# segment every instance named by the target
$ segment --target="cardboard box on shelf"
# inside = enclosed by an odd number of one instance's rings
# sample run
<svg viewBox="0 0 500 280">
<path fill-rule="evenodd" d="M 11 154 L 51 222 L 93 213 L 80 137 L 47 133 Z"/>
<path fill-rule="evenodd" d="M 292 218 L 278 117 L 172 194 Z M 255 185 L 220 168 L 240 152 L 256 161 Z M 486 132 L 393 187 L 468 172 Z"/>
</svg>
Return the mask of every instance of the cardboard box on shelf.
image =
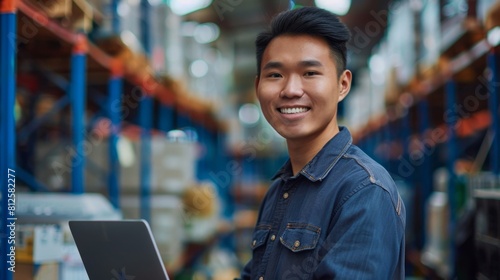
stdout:
<svg viewBox="0 0 500 280">
<path fill-rule="evenodd" d="M 57 18 L 66 17 L 71 14 L 72 4 L 72 0 L 30 0 L 29 3 L 36 7 L 49 17 L 52 18 Z"/>
<path fill-rule="evenodd" d="M 62 260 L 63 254 L 63 236 L 62 231 L 59 225 L 28 225 L 18 224 L 16 230 L 16 258 L 17 262 L 26 263 L 37 263 L 35 264 L 58 262 Z"/>
<path fill-rule="evenodd" d="M 16 271 L 13 278 L 15 280 L 55 280 L 60 279 L 59 268 L 60 267 L 59 263 L 45 263 L 43 264 L 20 264 L 16 265 Z"/>
<path fill-rule="evenodd" d="M 92 23 L 94 15 L 94 9 L 87 1 L 83 0 L 73 0 L 71 12 L 71 30 L 81 31 L 87 33 L 92 30 Z"/>
<path fill-rule="evenodd" d="M 385 95 L 385 102 L 387 106 L 391 106 L 394 105 L 398 102 L 400 94 L 402 93 L 402 87 L 398 81 L 397 76 L 397 69 L 393 67 L 393 68 L 390 69 L 386 82 Z"/>
<path fill-rule="evenodd" d="M 79 31 L 82 31 L 86 33 L 90 32 L 92 28 L 92 23 L 94 12 L 94 8 L 85 0 L 30 0 L 29 4 L 50 18 L 57 19 L 56 21 L 61 25 L 66 28 Z"/>
<path fill-rule="evenodd" d="M 195 181 L 197 152 L 197 143 L 193 142 L 170 142 L 162 136 L 158 136 L 151 139 L 152 160 L 151 169 L 151 185 L 153 193 L 163 193 L 180 194 Z M 136 159 L 131 166 L 122 166 L 120 182 L 125 193 L 139 193 L 140 161 Z M 131 142 L 133 150 L 136 156 L 140 154 L 140 142 Z"/>
<path fill-rule="evenodd" d="M 495 21 L 497 22 L 496 26 L 498 26 L 500 22 L 500 14 L 498 14 L 500 11 L 500 3 L 496 0 L 478 0 L 477 3 L 477 17 L 479 21 L 483 22 L 483 23 L 487 30 L 491 28 L 493 22 Z M 495 11 L 496 9 L 497 13 L 496 16 L 495 16 L 491 13 Z"/>
<path fill-rule="evenodd" d="M 495 4 L 490 6 L 485 14 L 484 23 L 486 30 L 489 30 L 495 27 L 496 27 L 500 26 L 500 3 L 498 0 Z"/>
<path fill-rule="evenodd" d="M 61 229 L 59 225 L 27 225 L 19 224 L 16 229 L 16 263 L 14 276 L 14 280 L 26 280 L 30 279 L 39 280 L 55 280 L 60 279 L 59 273 L 60 263 L 63 257 L 63 237 Z"/>
<path fill-rule="evenodd" d="M 150 185 L 152 193 L 169 193 L 180 194 L 196 180 L 197 142 L 170 142 L 163 136 L 152 136 L 151 144 L 152 156 Z M 51 190 L 60 191 L 70 186 L 71 178 L 71 157 L 74 153 L 74 149 L 71 143 L 63 141 L 54 141 L 52 142 L 38 142 L 36 152 L 36 178 Z M 86 165 L 85 177 L 86 191 L 91 192 L 100 192 L 108 188 L 106 175 L 109 170 L 109 142 L 107 137 L 91 133 L 86 139 L 86 155 L 91 163 Z M 121 161 L 119 182 L 122 193 L 135 194 L 140 192 L 140 141 L 121 136 L 118 145 L 118 151 Z"/>
</svg>

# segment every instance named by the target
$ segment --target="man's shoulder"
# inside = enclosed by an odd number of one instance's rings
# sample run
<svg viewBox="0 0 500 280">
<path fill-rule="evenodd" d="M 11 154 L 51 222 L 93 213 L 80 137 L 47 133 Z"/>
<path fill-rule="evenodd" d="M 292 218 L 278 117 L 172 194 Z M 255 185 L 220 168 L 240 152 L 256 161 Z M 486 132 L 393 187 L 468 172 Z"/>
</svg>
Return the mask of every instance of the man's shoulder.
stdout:
<svg viewBox="0 0 500 280">
<path fill-rule="evenodd" d="M 358 146 L 352 145 L 346 152 L 343 156 L 343 160 L 350 161 L 354 165 L 360 169 L 364 171 L 371 181 L 376 180 L 388 180 L 393 183 L 392 177 L 386 169 L 379 163 L 375 160 L 369 156 L 362 150 Z"/>
<path fill-rule="evenodd" d="M 380 164 L 361 150 L 358 146 L 352 145 L 348 151 L 344 154 L 343 158 L 346 160 L 351 160 L 351 164 L 355 164 L 367 174 L 369 180 L 364 180 L 363 184 L 367 186 L 378 187 L 384 190 L 394 205 L 398 213 L 398 215 L 405 212 L 401 197 L 400 197 L 396 183 L 390 173 Z"/>
<path fill-rule="evenodd" d="M 384 167 L 369 156 L 358 147 L 353 144 L 342 157 L 343 164 L 348 166 L 344 166 L 344 170 L 350 170 L 343 175 L 341 175 L 346 177 L 348 186 L 349 185 L 361 186 L 359 185 L 368 186 L 379 187 L 387 191 L 394 201 L 398 199 L 398 192 L 397 187 L 391 175 Z"/>
</svg>

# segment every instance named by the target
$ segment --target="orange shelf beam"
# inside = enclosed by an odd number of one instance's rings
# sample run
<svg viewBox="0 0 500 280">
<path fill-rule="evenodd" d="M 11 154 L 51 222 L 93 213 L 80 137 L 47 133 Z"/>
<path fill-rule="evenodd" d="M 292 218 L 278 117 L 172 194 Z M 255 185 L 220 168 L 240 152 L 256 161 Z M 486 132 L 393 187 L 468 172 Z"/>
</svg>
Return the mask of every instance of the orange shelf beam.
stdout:
<svg viewBox="0 0 500 280">
<path fill-rule="evenodd" d="M 0 3 L 0 13 L 14 13 L 16 10 L 16 0 L 2 0 Z"/>
<path fill-rule="evenodd" d="M 45 28 L 64 41 L 71 44 L 75 44 L 77 40 L 77 34 L 70 31 L 62 27 L 58 24 L 50 19 L 49 17 L 42 13 L 38 11 L 33 7 L 29 4 L 22 0 L 17 2 L 19 10 L 37 23 Z"/>
</svg>

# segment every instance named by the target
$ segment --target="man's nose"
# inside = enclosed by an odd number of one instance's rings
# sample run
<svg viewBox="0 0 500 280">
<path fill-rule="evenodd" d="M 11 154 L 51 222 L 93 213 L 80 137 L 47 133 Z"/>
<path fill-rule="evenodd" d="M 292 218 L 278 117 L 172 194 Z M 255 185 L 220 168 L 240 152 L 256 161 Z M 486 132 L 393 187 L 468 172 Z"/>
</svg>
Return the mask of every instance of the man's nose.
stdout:
<svg viewBox="0 0 500 280">
<path fill-rule="evenodd" d="M 304 94 L 302 82 L 300 78 L 294 75 L 288 78 L 285 83 L 284 87 L 280 93 L 280 97 L 285 98 L 295 98 L 300 97 Z"/>
</svg>

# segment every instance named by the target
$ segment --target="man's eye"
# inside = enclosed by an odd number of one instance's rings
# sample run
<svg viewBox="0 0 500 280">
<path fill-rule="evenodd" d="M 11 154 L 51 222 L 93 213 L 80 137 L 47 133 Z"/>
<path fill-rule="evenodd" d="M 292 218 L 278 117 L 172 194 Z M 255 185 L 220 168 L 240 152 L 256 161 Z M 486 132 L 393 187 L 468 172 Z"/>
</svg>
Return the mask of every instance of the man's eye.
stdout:
<svg viewBox="0 0 500 280">
<path fill-rule="evenodd" d="M 313 71 L 309 71 L 304 74 L 306 76 L 313 76 L 319 74 L 317 72 Z"/>
<path fill-rule="evenodd" d="M 278 73 L 271 73 L 267 75 L 267 77 L 274 78 L 279 78 L 282 76 Z"/>
</svg>

